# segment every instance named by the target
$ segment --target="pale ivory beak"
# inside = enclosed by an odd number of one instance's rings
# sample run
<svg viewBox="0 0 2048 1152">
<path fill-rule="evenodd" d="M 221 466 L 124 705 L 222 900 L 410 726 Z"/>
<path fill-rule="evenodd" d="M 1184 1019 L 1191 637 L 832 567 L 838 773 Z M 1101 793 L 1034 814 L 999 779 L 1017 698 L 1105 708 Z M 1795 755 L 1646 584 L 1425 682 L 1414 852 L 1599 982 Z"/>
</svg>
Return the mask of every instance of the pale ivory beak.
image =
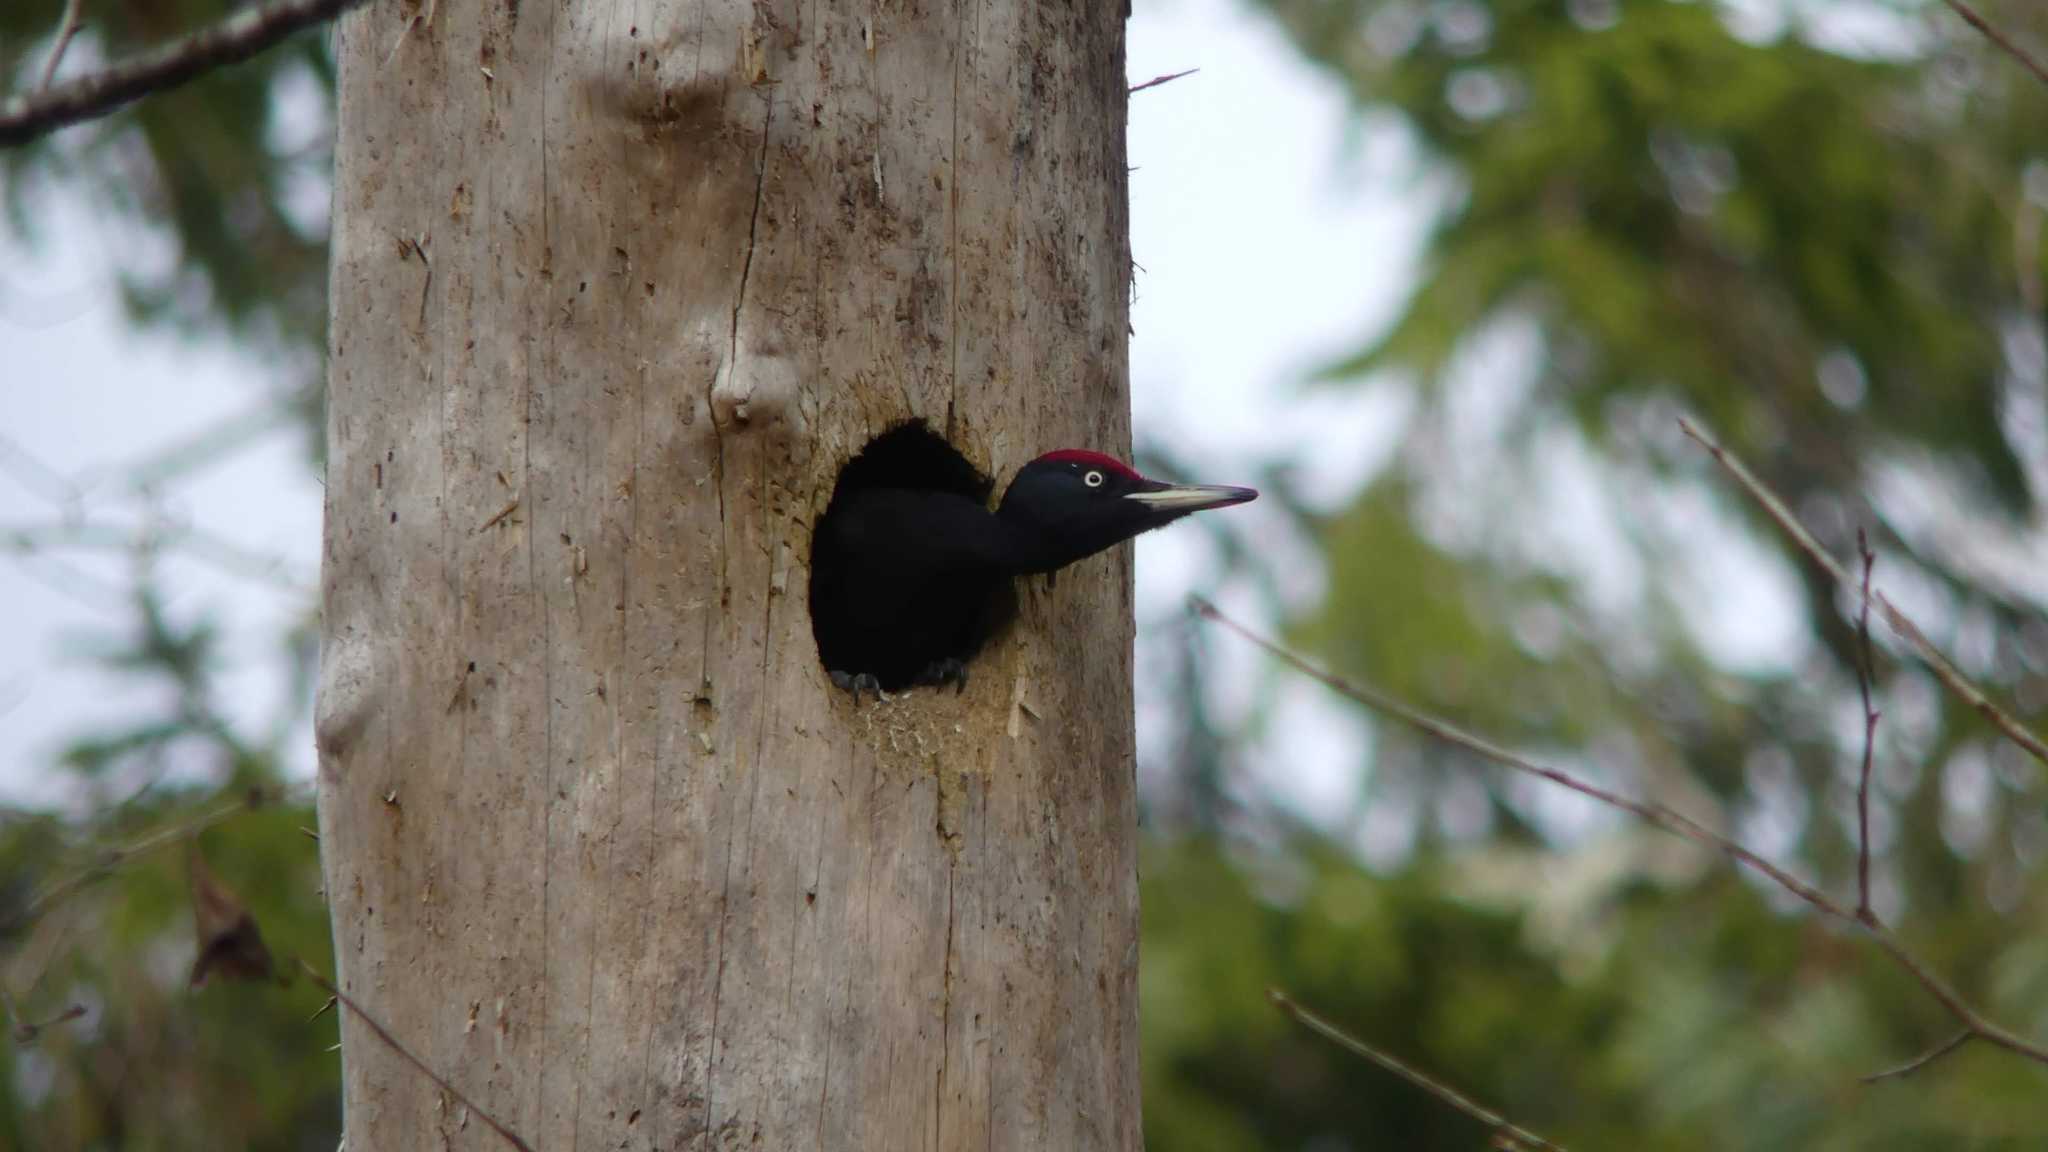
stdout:
<svg viewBox="0 0 2048 1152">
<path fill-rule="evenodd" d="M 1252 488 L 1212 485 L 1178 485 L 1147 491 L 1129 493 L 1124 498 L 1141 503 L 1153 510 L 1164 512 L 1190 512 L 1234 505 L 1254 500 L 1259 494 Z"/>
</svg>

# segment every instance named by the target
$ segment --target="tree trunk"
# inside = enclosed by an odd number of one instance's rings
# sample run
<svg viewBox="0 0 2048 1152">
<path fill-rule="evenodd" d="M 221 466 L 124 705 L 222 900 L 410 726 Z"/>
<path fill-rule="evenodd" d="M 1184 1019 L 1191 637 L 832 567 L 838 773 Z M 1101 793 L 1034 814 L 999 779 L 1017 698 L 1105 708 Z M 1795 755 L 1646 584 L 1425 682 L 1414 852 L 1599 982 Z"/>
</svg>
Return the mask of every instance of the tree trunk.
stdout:
<svg viewBox="0 0 2048 1152">
<path fill-rule="evenodd" d="M 1018 626 L 976 662 L 964 695 L 926 691 L 856 708 L 819 666 L 804 596 L 810 530 L 842 465 L 873 433 L 921 417 L 999 482 L 1042 449 L 1128 447 L 1125 108 L 1121 3 L 1000 0 L 945 6 L 571 1 L 422 5 L 408 1 L 358 10 L 340 28 L 322 671 L 318 727 L 323 860 L 343 988 L 450 1084 L 544 1152 L 582 1148 L 1139 1149 L 1136 1026 L 1137 924 L 1128 549 L 1024 589 Z M 343 1029 L 346 1133 L 353 1150 L 497 1146 L 484 1124 L 349 1018 Z"/>
</svg>

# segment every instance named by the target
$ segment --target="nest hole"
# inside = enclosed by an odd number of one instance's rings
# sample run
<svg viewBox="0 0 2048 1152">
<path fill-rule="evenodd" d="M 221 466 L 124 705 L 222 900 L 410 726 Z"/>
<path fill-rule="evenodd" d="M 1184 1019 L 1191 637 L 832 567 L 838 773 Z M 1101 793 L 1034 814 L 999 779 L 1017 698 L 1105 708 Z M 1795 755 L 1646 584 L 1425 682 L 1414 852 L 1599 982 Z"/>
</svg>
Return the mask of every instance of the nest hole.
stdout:
<svg viewBox="0 0 2048 1152">
<path fill-rule="evenodd" d="M 877 516 L 871 495 L 889 489 L 911 494 L 897 505 L 913 508 L 920 495 L 945 494 L 986 509 L 994 482 L 922 420 L 912 420 L 894 425 L 872 439 L 840 469 L 829 503 L 813 528 L 808 600 L 820 662 L 839 681 L 852 674 L 870 675 L 885 691 L 895 692 L 924 681 L 935 651 L 965 662 L 1014 615 L 1015 595 L 1010 581 L 934 579 L 919 560 L 925 542 L 917 515 Z"/>
</svg>

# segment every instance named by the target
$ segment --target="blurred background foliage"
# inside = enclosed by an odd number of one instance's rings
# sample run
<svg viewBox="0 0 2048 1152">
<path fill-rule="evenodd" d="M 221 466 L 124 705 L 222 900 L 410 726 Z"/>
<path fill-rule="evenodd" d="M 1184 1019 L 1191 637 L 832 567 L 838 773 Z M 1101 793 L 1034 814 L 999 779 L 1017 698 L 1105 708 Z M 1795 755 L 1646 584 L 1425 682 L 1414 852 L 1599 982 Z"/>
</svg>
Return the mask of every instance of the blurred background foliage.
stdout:
<svg viewBox="0 0 2048 1152">
<path fill-rule="evenodd" d="M 1936 4 L 1868 0 L 1260 0 L 1311 67 L 1341 82 L 1363 125 L 1405 133 L 1423 159 L 1415 188 L 1447 190 L 1413 291 L 1392 321 L 1307 387 L 1396 393 L 1405 426 L 1392 460 L 1336 508 L 1293 492 L 1288 461 L 1271 462 L 1273 504 L 1325 571 L 1315 595 L 1283 594 L 1270 555 L 1222 520 L 1208 589 L 1263 603 L 1293 644 L 1335 669 L 1564 767 L 1716 823 L 1835 892 L 1854 892 L 1854 790 L 1861 747 L 1851 603 L 1795 556 L 1677 432 L 1676 414 L 1698 414 L 1843 557 L 1863 527 L 1877 545 L 1879 578 L 1965 670 L 2037 725 L 2048 710 L 2048 305 L 2047 90 Z M 1231 639 L 1195 625 L 1160 632 L 1180 727 L 1146 797 L 1142 995 L 1147 1145 L 1162 1152 L 1483 1148 L 1483 1128 L 1299 1028 L 1267 1003 L 1269 986 L 1562 1144 L 1582 1149 L 2036 1149 L 2048 1139 L 2048 1071 L 1977 1044 L 1905 1080 L 1858 1084 L 1954 1033 L 1943 1011 L 1872 950 L 1712 856 L 1377 723 L 1353 808 L 1305 814 L 1270 802 L 1243 783 L 1261 716 L 1227 706 L 1214 657 Z M 218 663 L 204 627 L 181 630 L 156 609 L 143 556 L 127 635 L 96 656 L 166 685 L 162 712 L 80 738 L 63 761 L 90 800 L 73 812 L 0 815 L 0 967 L 14 1028 L 89 1009 L 0 1051 L 0 1146 L 24 1148 L 332 1148 L 339 1119 L 332 1023 L 305 982 L 184 986 L 196 946 L 183 849 L 108 858 L 108 850 L 185 827 L 251 788 L 281 789 L 290 715 L 256 734 L 221 719 L 210 697 Z M 12 228 L 34 239 L 33 189 L 83 196 L 172 254 L 123 285 L 136 322 L 229 334 L 277 358 L 277 409 L 316 433 L 325 282 L 324 215 L 295 208 L 296 189 L 327 179 L 328 147 L 276 123 L 283 92 L 326 113 L 330 59 L 314 37 L 0 162 Z M 1877 910 L 1969 999 L 2021 1034 L 2048 1037 L 2048 780 L 1879 633 L 1877 692 L 1884 715 L 1873 815 Z M 254 916 L 277 955 L 329 961 L 309 809 L 267 803 L 207 826 L 195 849 Z M 226 10 L 218 0 L 87 2 L 86 58 L 150 42 Z M 32 83 L 55 4 L 0 8 L 0 77 Z M 2048 46 L 2048 8 L 1988 0 L 1980 8 L 2023 43 Z M 80 873 L 97 879 L 41 910 L 35 894 Z M 165 777 L 172 746 L 213 766 Z M 1146 458 L 1171 470 L 1174 445 L 1146 443 Z M 311 667 L 306 632 L 279 639 Z"/>
</svg>

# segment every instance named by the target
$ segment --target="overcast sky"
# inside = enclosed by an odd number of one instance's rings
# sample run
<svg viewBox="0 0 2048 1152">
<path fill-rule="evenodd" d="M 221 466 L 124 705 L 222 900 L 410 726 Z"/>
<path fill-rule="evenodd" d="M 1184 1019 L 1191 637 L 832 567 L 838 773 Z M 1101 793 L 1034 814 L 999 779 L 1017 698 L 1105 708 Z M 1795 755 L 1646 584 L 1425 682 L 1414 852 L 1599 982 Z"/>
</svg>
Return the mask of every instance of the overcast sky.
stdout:
<svg viewBox="0 0 2048 1152">
<path fill-rule="evenodd" d="M 1389 314 L 1411 274 L 1424 204 L 1398 133 L 1356 129 L 1334 84 L 1307 68 L 1264 17 L 1228 0 L 1140 0 L 1128 34 L 1132 82 L 1194 67 L 1199 73 L 1134 96 L 1130 124 L 1133 249 L 1139 263 L 1131 375 L 1136 425 L 1220 482 L 1238 481 L 1254 458 L 1282 453 L 1307 465 L 1310 489 L 1333 497 L 1351 489 L 1388 450 L 1396 424 L 1387 405 L 1365 392 L 1298 397 L 1296 385 Z M 112 237 L 75 202 L 56 202 L 37 214 L 38 250 L 0 249 L 0 537 L 24 526 L 72 522 L 132 531 L 143 503 L 114 479 L 129 465 L 259 407 L 270 384 L 263 367 L 226 346 L 134 332 L 125 323 L 115 289 L 116 259 L 135 257 L 133 239 Z M 251 726 L 267 722 L 285 689 L 276 637 L 310 605 L 317 571 L 320 494 L 294 433 L 280 429 L 218 459 L 154 497 L 171 519 L 228 540 L 262 562 L 258 572 L 233 571 L 171 551 L 162 562 L 174 616 L 210 615 L 222 625 L 232 674 L 224 681 L 226 711 Z M 84 660 L 86 639 L 125 619 L 120 595 L 128 562 L 118 550 L 66 550 L 0 559 L 0 796 L 54 799 L 54 758 L 66 738 L 139 715 L 148 693 Z M 1309 810 L 1346 805 L 1364 746 L 1356 724 L 1303 690 L 1283 694 L 1275 787 Z M 1139 543 L 1140 615 L 1147 629 L 1176 616 L 1194 567 L 1209 560 L 1200 534 L 1158 533 Z M 1163 721 L 1159 693 L 1141 684 L 1141 742 L 1151 747 Z M 301 771 L 310 766 L 308 741 L 299 741 Z"/>
</svg>

